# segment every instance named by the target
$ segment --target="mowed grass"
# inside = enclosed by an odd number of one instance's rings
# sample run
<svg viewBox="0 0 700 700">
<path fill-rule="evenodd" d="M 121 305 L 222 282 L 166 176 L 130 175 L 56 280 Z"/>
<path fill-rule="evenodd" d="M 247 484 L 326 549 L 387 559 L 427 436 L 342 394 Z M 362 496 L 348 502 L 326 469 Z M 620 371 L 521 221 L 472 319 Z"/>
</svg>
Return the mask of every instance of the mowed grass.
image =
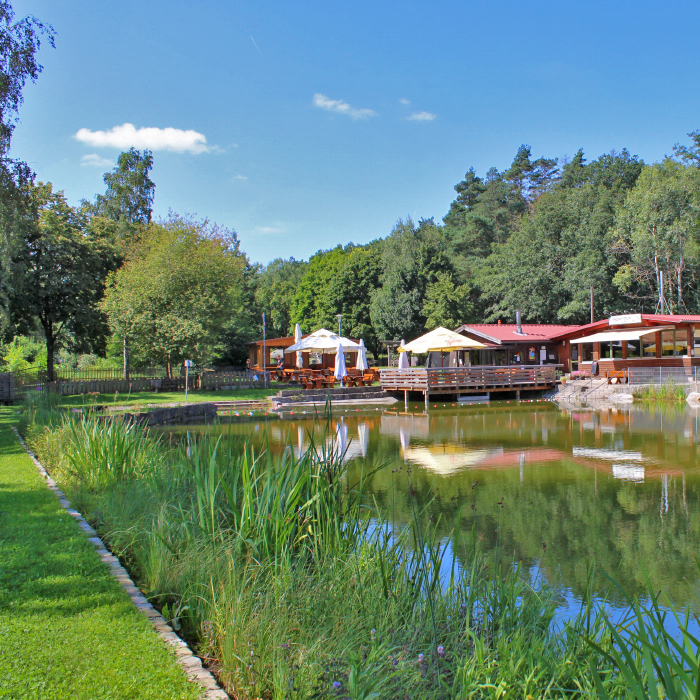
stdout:
<svg viewBox="0 0 700 700">
<path fill-rule="evenodd" d="M 183 671 L 145 617 L 135 609 L 128 596 L 114 579 L 72 517 L 61 508 L 56 497 L 47 487 L 10 429 L 13 418 L 12 409 L 0 409 L 0 698 L 53 700 L 192 699 L 201 697 L 200 688 L 188 681 Z"/>
<path fill-rule="evenodd" d="M 60 406 L 78 407 L 95 405 L 114 406 L 124 407 L 125 406 L 144 407 L 148 405 L 200 403 L 239 400 L 261 400 L 276 393 L 281 389 L 290 387 L 276 383 L 267 389 L 248 389 L 224 391 L 206 391 L 194 390 L 189 392 L 186 400 L 185 392 L 161 392 L 103 393 L 95 395 L 82 395 L 61 397 Z"/>
</svg>

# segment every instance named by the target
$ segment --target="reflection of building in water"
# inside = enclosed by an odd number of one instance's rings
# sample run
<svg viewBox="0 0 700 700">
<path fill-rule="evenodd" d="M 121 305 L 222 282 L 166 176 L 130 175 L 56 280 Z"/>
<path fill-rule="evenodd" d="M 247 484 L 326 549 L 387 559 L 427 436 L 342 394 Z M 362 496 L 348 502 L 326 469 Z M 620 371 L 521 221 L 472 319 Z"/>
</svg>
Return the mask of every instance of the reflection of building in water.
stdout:
<svg viewBox="0 0 700 700">
<path fill-rule="evenodd" d="M 480 465 L 484 460 L 497 453 L 503 453 L 502 446 L 494 450 L 465 449 L 459 446 L 446 444 L 447 445 L 434 445 L 422 447 L 404 447 L 402 450 L 404 461 L 428 469 L 444 476 L 451 474 L 463 469 Z"/>
<path fill-rule="evenodd" d="M 614 450 L 598 448 L 580 447 L 572 447 L 574 457 L 584 457 L 606 461 L 616 461 L 622 459 L 634 462 L 642 462 L 646 459 L 641 452 L 637 452 L 621 450 Z"/>
<path fill-rule="evenodd" d="M 398 436 L 400 435 L 400 429 L 403 429 L 404 433 L 419 438 L 427 439 L 430 435 L 430 427 L 429 416 L 425 415 L 413 415 L 415 414 L 394 415 L 386 414 L 381 416 L 380 430 L 380 434 Z"/>
<path fill-rule="evenodd" d="M 645 467 L 637 464 L 629 464 L 612 462 L 612 473 L 614 478 L 626 481 L 638 482 L 639 483 L 644 482 L 645 474 Z"/>
</svg>

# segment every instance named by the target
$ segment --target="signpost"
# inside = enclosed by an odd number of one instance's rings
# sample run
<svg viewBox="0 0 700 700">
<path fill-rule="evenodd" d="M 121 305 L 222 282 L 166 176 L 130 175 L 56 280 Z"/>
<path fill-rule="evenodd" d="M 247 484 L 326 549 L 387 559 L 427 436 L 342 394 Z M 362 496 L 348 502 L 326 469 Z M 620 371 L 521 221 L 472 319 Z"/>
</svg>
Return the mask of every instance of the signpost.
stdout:
<svg viewBox="0 0 700 700">
<path fill-rule="evenodd" d="M 264 311 L 262 314 L 263 336 L 263 350 L 262 365 L 264 381 L 264 387 L 267 388 L 266 362 L 267 361 L 266 350 L 266 319 Z"/>
<path fill-rule="evenodd" d="M 191 360 L 185 360 L 184 364 L 186 369 L 186 384 L 185 389 L 186 401 L 188 401 L 188 397 L 189 377 L 189 368 L 193 366 L 193 364 Z"/>
</svg>

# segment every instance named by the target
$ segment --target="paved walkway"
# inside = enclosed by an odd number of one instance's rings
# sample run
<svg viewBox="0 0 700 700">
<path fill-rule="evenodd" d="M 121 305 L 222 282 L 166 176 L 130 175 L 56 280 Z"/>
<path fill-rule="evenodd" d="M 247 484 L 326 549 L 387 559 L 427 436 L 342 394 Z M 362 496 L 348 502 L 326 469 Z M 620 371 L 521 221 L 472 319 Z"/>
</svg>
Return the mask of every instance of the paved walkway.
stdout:
<svg viewBox="0 0 700 700">
<path fill-rule="evenodd" d="M 189 681 L 146 617 L 136 610 L 127 594 L 113 577 L 73 518 L 61 507 L 55 495 L 51 493 L 10 429 L 13 415 L 11 409 L 0 409 L 0 697 L 20 700 L 193 700 L 202 696 L 201 689 Z"/>
</svg>

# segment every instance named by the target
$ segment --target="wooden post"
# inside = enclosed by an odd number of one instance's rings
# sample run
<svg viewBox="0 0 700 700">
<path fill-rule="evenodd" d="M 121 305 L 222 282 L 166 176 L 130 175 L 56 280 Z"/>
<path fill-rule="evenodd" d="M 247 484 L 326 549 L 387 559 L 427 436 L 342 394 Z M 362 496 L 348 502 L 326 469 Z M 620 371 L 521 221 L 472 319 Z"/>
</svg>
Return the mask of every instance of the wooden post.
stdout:
<svg viewBox="0 0 700 700">
<path fill-rule="evenodd" d="M 425 408 L 428 409 L 429 404 L 429 400 L 428 391 L 426 390 L 425 389 L 424 394 Z"/>
<path fill-rule="evenodd" d="M 656 354 L 656 358 L 662 358 L 662 333 L 658 331 L 655 335 Z"/>
<path fill-rule="evenodd" d="M 404 390 L 404 397 L 405 411 L 409 410 L 408 409 L 408 390 Z"/>
</svg>

